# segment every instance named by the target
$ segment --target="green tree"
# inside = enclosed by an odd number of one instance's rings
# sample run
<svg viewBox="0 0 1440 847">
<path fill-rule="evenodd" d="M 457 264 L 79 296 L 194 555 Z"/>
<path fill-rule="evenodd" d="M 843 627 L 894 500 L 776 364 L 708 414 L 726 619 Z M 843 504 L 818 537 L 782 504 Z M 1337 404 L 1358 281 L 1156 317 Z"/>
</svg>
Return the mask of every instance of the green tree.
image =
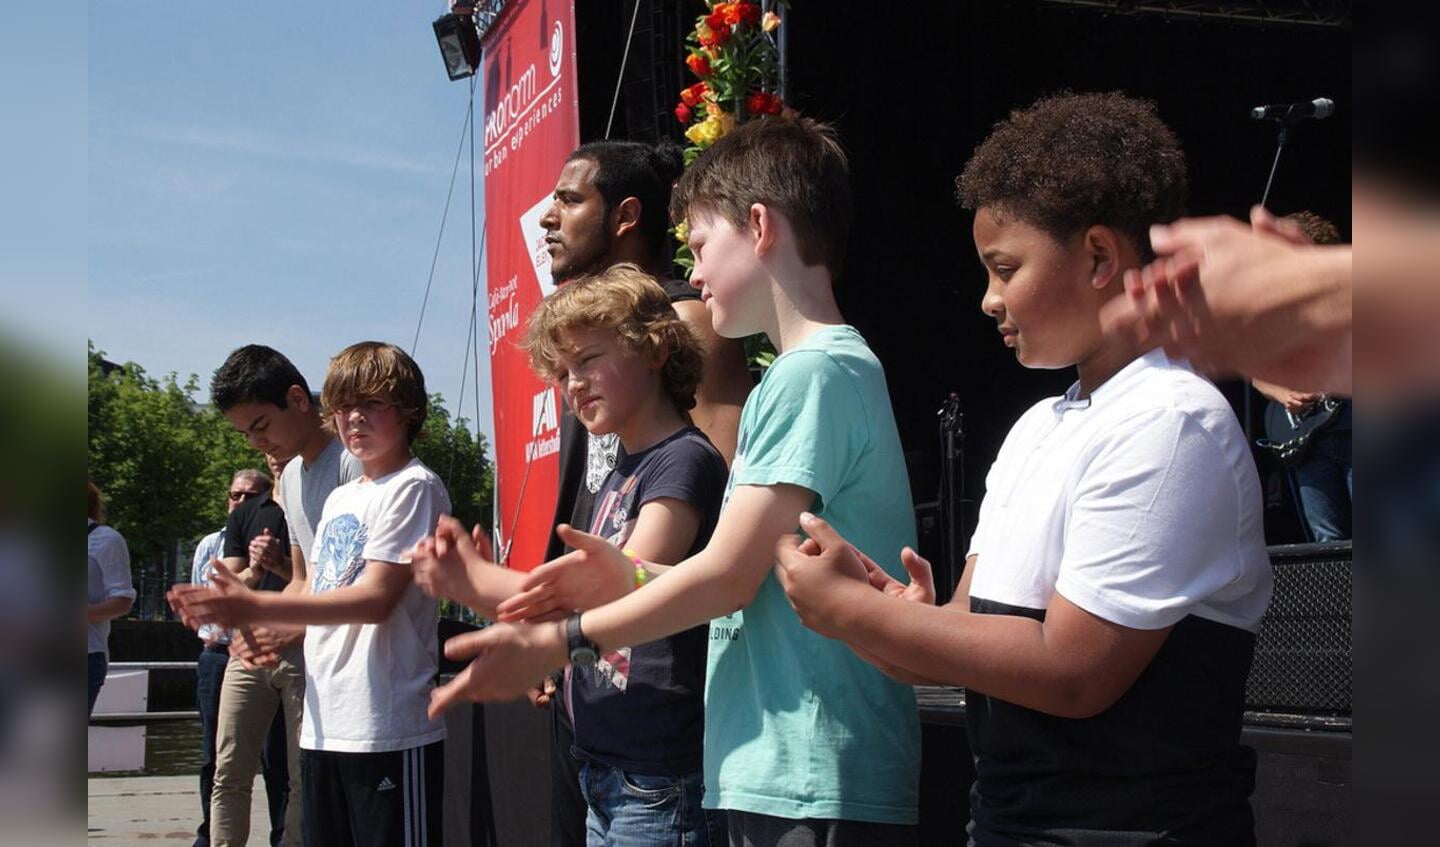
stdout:
<svg viewBox="0 0 1440 847">
<path fill-rule="evenodd" d="M 217 411 L 197 406 L 192 398 L 199 390 L 198 378 L 192 374 L 183 384 L 173 372 L 160 381 L 148 376 L 142 367 L 132 362 L 106 372 L 102 353 L 89 346 L 88 409 L 88 456 L 90 476 L 105 494 L 108 520 L 127 540 L 137 580 L 153 591 L 174 578 L 163 569 L 166 556 L 176 546 L 220 527 L 225 519 L 224 494 L 233 473 L 243 467 L 264 468 L 263 456 L 250 448 Z"/>
<path fill-rule="evenodd" d="M 487 447 L 484 434 L 469 431 L 467 418 L 459 417 L 452 419 L 440 393 L 431 396 L 429 413 L 421 434 L 413 446 L 415 454 L 443 480 L 447 487 L 454 516 L 468 528 L 479 522 L 488 529 L 492 512 L 493 494 L 493 468 L 487 456 Z"/>
<path fill-rule="evenodd" d="M 467 427 L 469 420 L 461 416 L 452 420 L 440 393 L 431 396 L 429 413 L 421 434 L 413 446 L 413 452 L 445 482 L 452 505 L 452 514 L 467 528 L 479 523 L 488 530 L 493 512 L 493 467 L 488 459 L 485 438 L 481 433 L 472 434 Z M 441 602 L 441 615 L 471 622 L 481 622 L 471 611 L 449 600 Z"/>
</svg>

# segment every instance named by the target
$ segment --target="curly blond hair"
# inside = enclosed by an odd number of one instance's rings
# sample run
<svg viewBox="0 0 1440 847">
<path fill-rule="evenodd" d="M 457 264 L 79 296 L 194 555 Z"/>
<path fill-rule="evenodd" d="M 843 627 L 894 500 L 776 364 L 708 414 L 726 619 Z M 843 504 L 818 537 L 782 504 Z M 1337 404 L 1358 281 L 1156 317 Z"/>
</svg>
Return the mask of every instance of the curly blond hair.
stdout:
<svg viewBox="0 0 1440 847">
<path fill-rule="evenodd" d="M 529 355 L 531 367 L 542 379 L 555 381 L 563 370 L 559 361 L 566 348 L 561 336 L 566 332 L 597 329 L 615 332 L 622 348 L 632 355 L 647 358 L 664 358 L 660 373 L 662 389 L 682 414 L 695 407 L 695 394 L 703 366 L 703 356 L 696 333 L 676 314 L 663 287 L 651 276 L 632 263 L 620 263 L 601 272 L 571 281 L 545 298 L 530 317 L 522 347 Z"/>
</svg>

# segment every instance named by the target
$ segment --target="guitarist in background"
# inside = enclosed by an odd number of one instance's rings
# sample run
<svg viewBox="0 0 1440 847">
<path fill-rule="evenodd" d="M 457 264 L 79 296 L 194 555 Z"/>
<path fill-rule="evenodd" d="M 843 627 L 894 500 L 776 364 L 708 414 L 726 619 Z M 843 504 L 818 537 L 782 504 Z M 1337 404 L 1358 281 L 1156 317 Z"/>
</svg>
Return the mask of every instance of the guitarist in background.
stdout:
<svg viewBox="0 0 1440 847">
<path fill-rule="evenodd" d="M 1253 387 L 1272 402 L 1265 412 L 1266 445 L 1286 467 L 1309 541 L 1318 542 L 1343 540 L 1351 538 L 1352 496 L 1352 404 L 1350 398 L 1299 391 L 1254 379 Z M 1333 223 L 1306 210 L 1280 219 L 1295 224 L 1314 245 L 1325 245 L 1339 243 L 1339 231 Z"/>
</svg>

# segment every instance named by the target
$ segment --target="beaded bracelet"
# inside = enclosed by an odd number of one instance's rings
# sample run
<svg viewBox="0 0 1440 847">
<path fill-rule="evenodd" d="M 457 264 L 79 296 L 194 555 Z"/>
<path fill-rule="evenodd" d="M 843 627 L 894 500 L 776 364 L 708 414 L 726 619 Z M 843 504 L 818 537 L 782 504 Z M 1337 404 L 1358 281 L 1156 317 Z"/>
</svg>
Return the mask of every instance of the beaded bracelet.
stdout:
<svg viewBox="0 0 1440 847">
<path fill-rule="evenodd" d="M 620 552 L 632 560 L 635 566 L 635 588 L 637 589 L 644 585 L 649 578 L 648 571 L 644 568 L 645 561 L 638 556 L 633 550 L 625 549 Z"/>
</svg>

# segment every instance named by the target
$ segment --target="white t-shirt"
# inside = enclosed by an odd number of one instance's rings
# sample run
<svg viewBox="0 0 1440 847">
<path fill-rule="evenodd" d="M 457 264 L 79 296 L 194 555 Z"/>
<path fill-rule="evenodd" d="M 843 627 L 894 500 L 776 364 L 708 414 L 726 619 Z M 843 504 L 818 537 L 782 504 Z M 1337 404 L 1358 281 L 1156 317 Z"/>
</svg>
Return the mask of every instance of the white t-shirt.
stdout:
<svg viewBox="0 0 1440 847">
<path fill-rule="evenodd" d="M 445 738 L 444 723 L 427 718 L 429 695 L 438 666 L 437 603 L 411 583 L 387 620 L 379 624 L 310 625 L 304 641 L 307 685 L 300 743 L 302 748 L 342 752 L 385 752 L 422 746 Z M 373 481 L 357 480 L 335 489 L 326 502 L 310 560 L 310 591 L 316 594 L 354 584 L 369 561 L 408 564 L 410 547 L 432 532 L 440 515 L 450 511 L 450 500 L 441 479 L 416 458 L 402 469 Z"/>
<path fill-rule="evenodd" d="M 969 552 L 977 557 L 970 597 L 1033 611 L 1047 608 L 1053 592 L 1100 618 L 1134 629 L 1157 629 L 1174 625 L 1188 615 L 1255 632 L 1271 598 L 1272 574 L 1263 536 L 1261 491 L 1253 459 L 1237 420 L 1222 394 L 1209 382 L 1157 350 L 1129 364 L 1084 400 L 1075 400 L 1078 384 L 1063 397 L 1045 399 L 1026 412 L 1010 431 L 986 479 L 986 492 Z"/>
<path fill-rule="evenodd" d="M 292 545 L 299 547 L 309 560 L 315 537 L 328 496 L 339 486 L 360 478 L 363 474 L 361 463 L 343 447 L 338 439 L 332 439 L 311 465 L 306 466 L 299 455 L 286 466 L 277 485 L 285 506 L 287 525 Z"/>
<path fill-rule="evenodd" d="M 114 529 L 106 525 L 95 526 L 95 521 L 88 521 L 87 527 L 94 527 L 87 535 L 88 558 L 88 602 L 93 604 L 120 597 L 136 598 L 136 593 L 132 580 L 128 547 L 123 537 Z M 103 652 L 108 656 L 108 638 L 112 623 L 108 620 L 87 625 L 87 647 L 89 653 Z"/>
<path fill-rule="evenodd" d="M 223 558 L 225 528 L 207 535 L 199 542 L 193 555 L 191 583 L 208 586 L 213 569 L 213 560 Z M 229 630 L 212 623 L 200 625 L 196 633 L 203 641 L 227 645 L 230 641 Z"/>
</svg>

